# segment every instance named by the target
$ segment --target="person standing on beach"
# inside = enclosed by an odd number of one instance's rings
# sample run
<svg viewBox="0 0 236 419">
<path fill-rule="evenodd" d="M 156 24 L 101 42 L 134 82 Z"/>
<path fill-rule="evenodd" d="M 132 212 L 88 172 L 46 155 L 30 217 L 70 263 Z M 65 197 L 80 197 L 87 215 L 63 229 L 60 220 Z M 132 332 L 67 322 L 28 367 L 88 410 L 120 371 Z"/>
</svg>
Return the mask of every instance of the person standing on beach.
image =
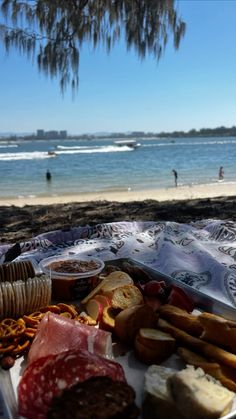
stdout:
<svg viewBox="0 0 236 419">
<path fill-rule="evenodd" d="M 173 168 L 172 172 L 174 176 L 175 184 L 176 188 L 178 186 L 177 181 L 178 183 L 178 174 L 176 170 L 174 169 Z"/>
<path fill-rule="evenodd" d="M 224 169 L 222 165 L 219 170 L 219 180 L 223 180 L 224 178 Z"/>
</svg>

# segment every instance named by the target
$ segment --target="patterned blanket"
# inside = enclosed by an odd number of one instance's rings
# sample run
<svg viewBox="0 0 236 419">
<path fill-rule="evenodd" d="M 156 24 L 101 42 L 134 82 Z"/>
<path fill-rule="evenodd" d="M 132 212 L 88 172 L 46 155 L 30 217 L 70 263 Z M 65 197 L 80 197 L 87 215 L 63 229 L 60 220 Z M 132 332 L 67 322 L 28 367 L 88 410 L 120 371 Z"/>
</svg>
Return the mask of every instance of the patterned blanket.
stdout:
<svg viewBox="0 0 236 419">
<path fill-rule="evenodd" d="M 230 221 L 212 220 L 203 220 L 186 224 L 171 222 L 124 222 L 100 224 L 93 226 L 75 227 L 68 230 L 59 230 L 46 233 L 38 236 L 29 241 L 22 243 L 17 243 L 13 246 L 5 245 L 0 247 L 0 259 L 2 263 L 11 260 L 33 258 L 38 262 L 43 259 L 52 255 L 77 253 L 81 256 L 95 256 L 105 260 L 112 260 L 120 258 L 132 258 L 175 278 L 176 280 L 189 285 L 230 305 L 236 306 L 236 224 Z"/>
</svg>

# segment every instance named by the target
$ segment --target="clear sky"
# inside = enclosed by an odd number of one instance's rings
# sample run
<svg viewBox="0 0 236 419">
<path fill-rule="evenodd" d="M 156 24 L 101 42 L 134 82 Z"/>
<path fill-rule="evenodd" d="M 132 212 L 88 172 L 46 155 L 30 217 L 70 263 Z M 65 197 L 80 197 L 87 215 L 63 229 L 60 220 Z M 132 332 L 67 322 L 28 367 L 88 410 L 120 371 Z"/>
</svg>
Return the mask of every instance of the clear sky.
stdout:
<svg viewBox="0 0 236 419">
<path fill-rule="evenodd" d="M 178 51 L 174 50 L 172 40 L 158 64 L 151 56 L 141 62 L 134 52 L 127 52 L 125 45 L 121 43 L 108 55 L 101 46 L 95 53 L 90 47 L 83 48 L 80 58 L 80 84 L 77 96 L 72 99 L 70 88 L 63 98 L 58 83 L 48 78 L 38 72 L 37 66 L 13 51 L 7 58 L 1 45 L 0 50 L 0 132 L 34 132 L 38 129 L 53 130 L 67 130 L 69 134 L 104 132 L 150 131 L 154 132 L 197 129 L 208 127 L 212 128 L 224 125 L 230 127 L 236 124 L 236 0 L 179 0 L 178 5 L 179 12 L 188 27 Z"/>
</svg>

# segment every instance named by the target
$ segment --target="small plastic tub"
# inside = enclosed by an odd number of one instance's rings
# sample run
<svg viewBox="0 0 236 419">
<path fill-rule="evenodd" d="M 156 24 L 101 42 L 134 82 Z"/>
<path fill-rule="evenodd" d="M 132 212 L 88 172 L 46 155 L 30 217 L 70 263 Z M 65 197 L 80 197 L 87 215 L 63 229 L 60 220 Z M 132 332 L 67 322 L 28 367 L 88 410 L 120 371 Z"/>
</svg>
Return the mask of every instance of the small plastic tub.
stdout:
<svg viewBox="0 0 236 419">
<path fill-rule="evenodd" d="M 67 256 L 60 256 L 50 257 L 42 260 L 39 264 L 40 269 L 52 279 L 52 298 L 56 300 L 67 301 L 79 300 L 83 298 L 98 284 L 99 280 L 98 276 L 104 267 L 104 262 L 98 258 L 88 257 L 82 257 L 75 255 L 71 255 Z"/>
</svg>

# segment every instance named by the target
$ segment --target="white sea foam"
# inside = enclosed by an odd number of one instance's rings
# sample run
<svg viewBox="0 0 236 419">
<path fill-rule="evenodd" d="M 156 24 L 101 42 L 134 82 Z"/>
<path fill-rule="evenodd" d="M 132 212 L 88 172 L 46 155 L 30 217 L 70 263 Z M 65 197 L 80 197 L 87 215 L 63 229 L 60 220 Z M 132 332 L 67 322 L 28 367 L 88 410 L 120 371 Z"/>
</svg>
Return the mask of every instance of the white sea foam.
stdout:
<svg viewBox="0 0 236 419">
<path fill-rule="evenodd" d="M 23 160 L 27 160 L 42 159 L 49 158 L 53 157 L 47 154 L 49 153 L 45 152 L 36 151 L 34 152 L 28 152 L 10 153 L 0 153 L 0 161 L 4 161 Z"/>
<path fill-rule="evenodd" d="M 69 147 L 59 151 L 56 151 L 56 154 L 67 154 L 86 153 L 105 153 L 116 152 L 133 151 L 130 147 L 126 146 L 116 147 L 118 146 L 109 145 L 108 146 L 88 147 L 81 147 L 77 148 L 73 147 L 69 148 Z"/>
<path fill-rule="evenodd" d="M 0 148 L 16 148 L 19 146 L 16 144 L 10 144 L 2 143 L 1 141 Z"/>
</svg>

